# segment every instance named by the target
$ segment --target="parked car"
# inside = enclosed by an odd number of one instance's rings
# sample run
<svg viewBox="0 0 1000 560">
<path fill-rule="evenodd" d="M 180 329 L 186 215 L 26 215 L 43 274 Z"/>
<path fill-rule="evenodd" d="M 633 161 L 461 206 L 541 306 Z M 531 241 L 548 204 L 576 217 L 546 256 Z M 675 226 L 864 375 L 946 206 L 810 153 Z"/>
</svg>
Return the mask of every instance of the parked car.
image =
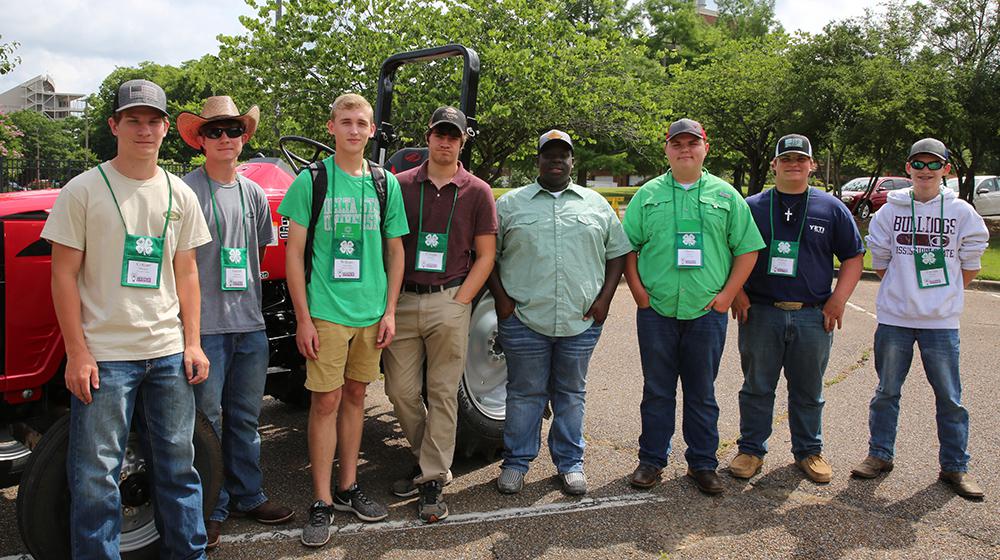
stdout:
<svg viewBox="0 0 1000 560">
<path fill-rule="evenodd" d="M 853 179 L 841 186 L 841 199 L 848 207 L 852 213 L 862 220 L 866 219 L 886 203 L 889 191 L 910 187 L 912 183 L 909 178 L 889 176 L 877 178 L 874 185 L 869 191 L 868 187 L 871 181 L 871 177 L 861 177 Z"/>
<path fill-rule="evenodd" d="M 973 203 L 980 215 L 985 216 L 1000 215 L 1000 177 L 990 175 L 974 176 Z M 957 192 L 959 189 L 959 183 L 958 178 L 951 178 L 946 181 L 946 185 Z"/>
</svg>

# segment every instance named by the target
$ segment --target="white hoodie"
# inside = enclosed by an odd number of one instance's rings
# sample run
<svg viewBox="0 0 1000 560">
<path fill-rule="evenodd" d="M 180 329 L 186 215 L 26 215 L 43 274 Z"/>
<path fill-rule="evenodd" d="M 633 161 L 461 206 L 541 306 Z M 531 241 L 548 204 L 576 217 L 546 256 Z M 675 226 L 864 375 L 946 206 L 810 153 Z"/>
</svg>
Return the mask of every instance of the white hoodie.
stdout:
<svg viewBox="0 0 1000 560">
<path fill-rule="evenodd" d="M 866 239 L 874 268 L 887 270 L 881 282 L 876 301 L 877 319 L 879 323 L 901 327 L 931 329 L 958 329 L 964 302 L 963 270 L 977 270 L 981 268 L 980 260 L 988 245 L 989 233 L 981 216 L 965 201 L 957 198 L 955 191 L 943 187 L 943 245 L 940 240 L 942 231 L 941 212 L 942 197 L 938 196 L 928 202 L 913 201 L 913 211 L 917 224 L 916 244 L 918 253 L 940 247 L 944 249 L 949 285 L 922 289 L 918 286 L 911 239 L 911 188 L 889 192 L 887 203 L 872 217 Z"/>
</svg>

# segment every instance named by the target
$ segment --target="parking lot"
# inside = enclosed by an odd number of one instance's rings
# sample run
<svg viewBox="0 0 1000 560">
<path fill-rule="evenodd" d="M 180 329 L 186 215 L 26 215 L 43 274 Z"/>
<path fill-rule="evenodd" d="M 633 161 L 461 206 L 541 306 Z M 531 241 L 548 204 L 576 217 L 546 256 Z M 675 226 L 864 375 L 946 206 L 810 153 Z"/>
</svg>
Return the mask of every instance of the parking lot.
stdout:
<svg viewBox="0 0 1000 560">
<path fill-rule="evenodd" d="M 997 351 L 1000 334 L 1000 292 L 967 291 L 962 334 L 963 397 L 971 416 L 971 469 L 988 494 L 984 502 L 966 502 L 937 480 L 937 445 L 932 395 L 917 359 L 904 391 L 895 469 L 889 476 L 867 482 L 849 479 L 849 470 L 867 451 L 867 405 L 876 384 L 871 352 L 877 282 L 861 282 L 846 314 L 844 330 L 837 333 L 828 371 L 824 431 L 827 457 L 834 467 L 834 480 L 828 485 L 813 485 L 792 465 L 782 383 L 779 393 L 774 433 L 762 473 L 747 483 L 725 475 L 725 467 L 734 455 L 739 423 L 737 396 L 741 381 L 733 322 L 717 385 L 722 443 L 719 453 L 726 491 L 721 497 L 704 497 L 684 476 L 683 441 L 679 434 L 662 484 L 645 493 L 634 490 L 626 482 L 636 462 L 642 380 L 634 325 L 634 304 L 622 284 L 590 368 L 586 420 L 588 495 L 581 500 L 561 494 L 546 448 L 532 467 L 521 495 L 500 496 L 494 486 L 499 464 L 480 459 L 459 461 L 453 470 L 456 480 L 445 490 L 452 517 L 430 527 L 417 521 L 415 499 L 396 499 L 389 491 L 390 482 L 407 474 L 412 463 L 380 381 L 370 387 L 359 480 L 372 496 L 389 504 L 390 519 L 379 524 L 360 524 L 350 515 L 337 512 L 332 542 L 320 550 L 306 549 L 298 540 L 311 501 L 304 412 L 268 399 L 261 420 L 266 491 L 271 499 L 294 506 L 298 514 L 290 525 L 272 528 L 235 518 L 225 525 L 222 544 L 210 557 L 218 560 L 292 558 L 884 558 L 1000 558 L 1000 385 Z M 14 507 L 16 488 L 9 488 L 0 496 L 0 557 L 18 557 L 24 550 L 17 535 Z"/>
</svg>

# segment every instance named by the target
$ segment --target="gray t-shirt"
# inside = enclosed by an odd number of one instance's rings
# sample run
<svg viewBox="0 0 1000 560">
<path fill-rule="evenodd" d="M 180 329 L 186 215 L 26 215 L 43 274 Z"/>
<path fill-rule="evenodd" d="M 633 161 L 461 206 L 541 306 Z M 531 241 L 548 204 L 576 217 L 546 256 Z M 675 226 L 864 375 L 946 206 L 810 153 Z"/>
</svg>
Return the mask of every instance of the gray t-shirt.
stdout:
<svg viewBox="0 0 1000 560">
<path fill-rule="evenodd" d="M 198 247 L 196 254 L 201 290 L 201 334 L 245 333 L 264 329 L 260 275 L 259 248 L 274 242 L 270 210 L 264 191 L 258 184 L 242 176 L 234 183 L 225 186 L 212 181 L 211 192 L 208 179 L 203 168 L 198 168 L 185 176 L 184 180 L 196 194 L 212 236 L 212 242 Z M 249 270 L 247 291 L 225 291 L 221 289 L 221 275 L 219 233 L 220 228 L 224 247 L 237 248 L 247 247 Z M 242 212 L 240 193 L 241 187 L 245 209 L 246 240 L 240 222 Z M 213 190 L 220 222 L 218 226 L 213 212 L 211 194 Z"/>
</svg>

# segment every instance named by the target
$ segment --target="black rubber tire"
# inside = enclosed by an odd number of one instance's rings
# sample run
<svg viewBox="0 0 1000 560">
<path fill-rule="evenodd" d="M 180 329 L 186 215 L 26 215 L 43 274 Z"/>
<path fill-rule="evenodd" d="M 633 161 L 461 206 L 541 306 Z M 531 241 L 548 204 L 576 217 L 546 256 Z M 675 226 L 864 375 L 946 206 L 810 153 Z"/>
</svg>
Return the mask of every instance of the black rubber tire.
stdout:
<svg viewBox="0 0 1000 560">
<path fill-rule="evenodd" d="M 464 374 L 457 392 L 458 410 L 458 417 L 456 439 L 456 454 L 460 457 L 468 459 L 478 455 L 484 456 L 488 461 L 492 461 L 503 448 L 503 435 L 504 421 L 491 418 L 483 414 L 472 401 L 471 395 L 467 387 L 467 380 Z M 475 310 L 482 300 L 485 293 L 485 289 L 472 301 L 472 309 Z"/>
<path fill-rule="evenodd" d="M 863 201 L 858 207 L 857 216 L 862 220 L 868 219 L 871 215 L 872 211 L 871 203 L 867 201 Z"/>
<path fill-rule="evenodd" d="M 66 471 L 69 431 L 69 413 L 54 423 L 41 439 L 31 455 L 22 477 L 18 493 L 16 511 L 19 531 L 23 542 L 35 560 L 62 560 L 70 557 L 69 540 L 69 492 Z M 222 449 L 209 421 L 199 413 L 196 417 L 194 433 L 195 464 L 203 483 L 203 506 L 205 512 L 212 512 L 223 481 Z M 158 540 L 140 549 L 122 552 L 122 560 L 142 560 L 158 558 Z"/>
</svg>

